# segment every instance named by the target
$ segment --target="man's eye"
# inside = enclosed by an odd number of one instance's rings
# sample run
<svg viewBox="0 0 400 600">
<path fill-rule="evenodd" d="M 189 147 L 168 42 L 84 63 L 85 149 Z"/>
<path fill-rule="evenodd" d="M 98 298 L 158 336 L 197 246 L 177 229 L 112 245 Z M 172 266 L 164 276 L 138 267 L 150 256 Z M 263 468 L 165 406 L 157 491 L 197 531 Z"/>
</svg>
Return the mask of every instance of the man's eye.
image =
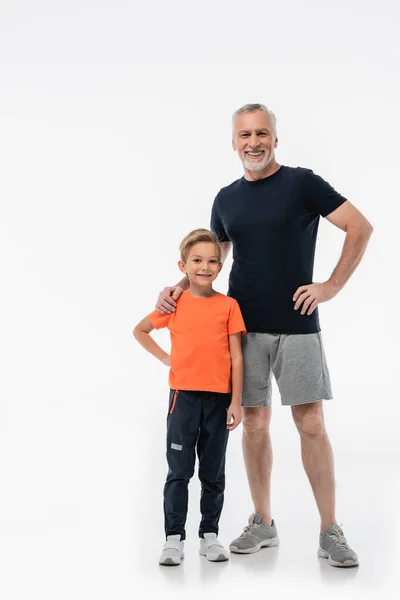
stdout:
<svg viewBox="0 0 400 600">
<path fill-rule="evenodd" d="M 250 135 L 246 133 L 247 134 L 241 134 L 241 137 L 247 137 Z"/>
</svg>

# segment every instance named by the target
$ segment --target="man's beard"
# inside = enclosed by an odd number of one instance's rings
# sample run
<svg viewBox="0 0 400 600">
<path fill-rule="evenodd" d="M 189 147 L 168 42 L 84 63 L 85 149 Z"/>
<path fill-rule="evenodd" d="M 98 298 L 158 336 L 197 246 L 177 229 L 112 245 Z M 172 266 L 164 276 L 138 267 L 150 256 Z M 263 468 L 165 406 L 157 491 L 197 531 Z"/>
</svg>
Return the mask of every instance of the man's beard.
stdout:
<svg viewBox="0 0 400 600">
<path fill-rule="evenodd" d="M 257 162 L 249 161 L 244 158 L 242 160 L 243 165 L 247 170 L 259 172 L 264 170 L 272 160 L 272 154 L 270 153 L 266 153 L 265 151 L 265 156 L 261 162 Z"/>
</svg>

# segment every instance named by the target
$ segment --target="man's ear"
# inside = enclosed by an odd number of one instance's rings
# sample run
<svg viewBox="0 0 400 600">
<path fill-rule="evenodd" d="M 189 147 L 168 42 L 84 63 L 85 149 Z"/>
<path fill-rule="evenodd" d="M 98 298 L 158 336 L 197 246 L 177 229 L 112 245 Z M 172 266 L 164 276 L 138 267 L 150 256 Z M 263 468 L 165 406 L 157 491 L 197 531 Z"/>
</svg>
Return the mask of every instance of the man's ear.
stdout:
<svg viewBox="0 0 400 600">
<path fill-rule="evenodd" d="M 232 138 L 232 147 L 234 151 L 237 151 L 237 146 L 234 138 Z"/>
<path fill-rule="evenodd" d="M 275 149 L 277 147 L 278 143 L 279 139 L 278 141 L 278 138 L 275 138 L 274 147 Z"/>
<path fill-rule="evenodd" d="M 182 273 L 186 274 L 186 270 L 185 265 L 181 260 L 179 261 L 178 262 L 178 266 Z"/>
</svg>

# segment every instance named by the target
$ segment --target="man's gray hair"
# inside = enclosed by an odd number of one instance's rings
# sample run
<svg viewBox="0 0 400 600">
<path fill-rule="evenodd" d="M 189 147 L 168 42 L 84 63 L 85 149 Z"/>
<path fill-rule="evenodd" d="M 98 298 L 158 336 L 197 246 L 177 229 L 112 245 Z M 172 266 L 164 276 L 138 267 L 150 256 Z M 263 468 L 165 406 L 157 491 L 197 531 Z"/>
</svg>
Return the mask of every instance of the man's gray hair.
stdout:
<svg viewBox="0 0 400 600">
<path fill-rule="evenodd" d="M 263 104 L 246 104 L 235 111 L 232 118 L 232 130 L 234 135 L 235 123 L 236 119 L 239 114 L 252 112 L 261 111 L 265 113 L 269 116 L 271 123 L 275 136 L 277 136 L 277 131 L 276 122 L 277 122 L 275 114 Z"/>
</svg>

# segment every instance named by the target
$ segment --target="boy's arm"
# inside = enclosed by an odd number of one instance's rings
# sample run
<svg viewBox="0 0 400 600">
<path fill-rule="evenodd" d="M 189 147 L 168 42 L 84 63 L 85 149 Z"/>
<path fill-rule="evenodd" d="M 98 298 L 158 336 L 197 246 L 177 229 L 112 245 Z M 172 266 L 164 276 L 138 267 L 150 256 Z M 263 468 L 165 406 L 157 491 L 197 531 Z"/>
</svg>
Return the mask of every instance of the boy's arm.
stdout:
<svg viewBox="0 0 400 600">
<path fill-rule="evenodd" d="M 147 316 L 133 329 L 133 334 L 136 340 L 149 352 L 159 360 L 168 366 L 170 366 L 170 357 L 153 339 L 149 334 L 154 328 L 154 327 L 149 316 Z"/>
<path fill-rule="evenodd" d="M 227 428 L 231 431 L 237 427 L 240 424 L 242 416 L 241 406 L 243 379 L 243 361 L 241 341 L 242 333 L 241 332 L 229 335 L 229 348 L 231 359 L 231 404 L 228 410 L 227 419 Z"/>
</svg>

